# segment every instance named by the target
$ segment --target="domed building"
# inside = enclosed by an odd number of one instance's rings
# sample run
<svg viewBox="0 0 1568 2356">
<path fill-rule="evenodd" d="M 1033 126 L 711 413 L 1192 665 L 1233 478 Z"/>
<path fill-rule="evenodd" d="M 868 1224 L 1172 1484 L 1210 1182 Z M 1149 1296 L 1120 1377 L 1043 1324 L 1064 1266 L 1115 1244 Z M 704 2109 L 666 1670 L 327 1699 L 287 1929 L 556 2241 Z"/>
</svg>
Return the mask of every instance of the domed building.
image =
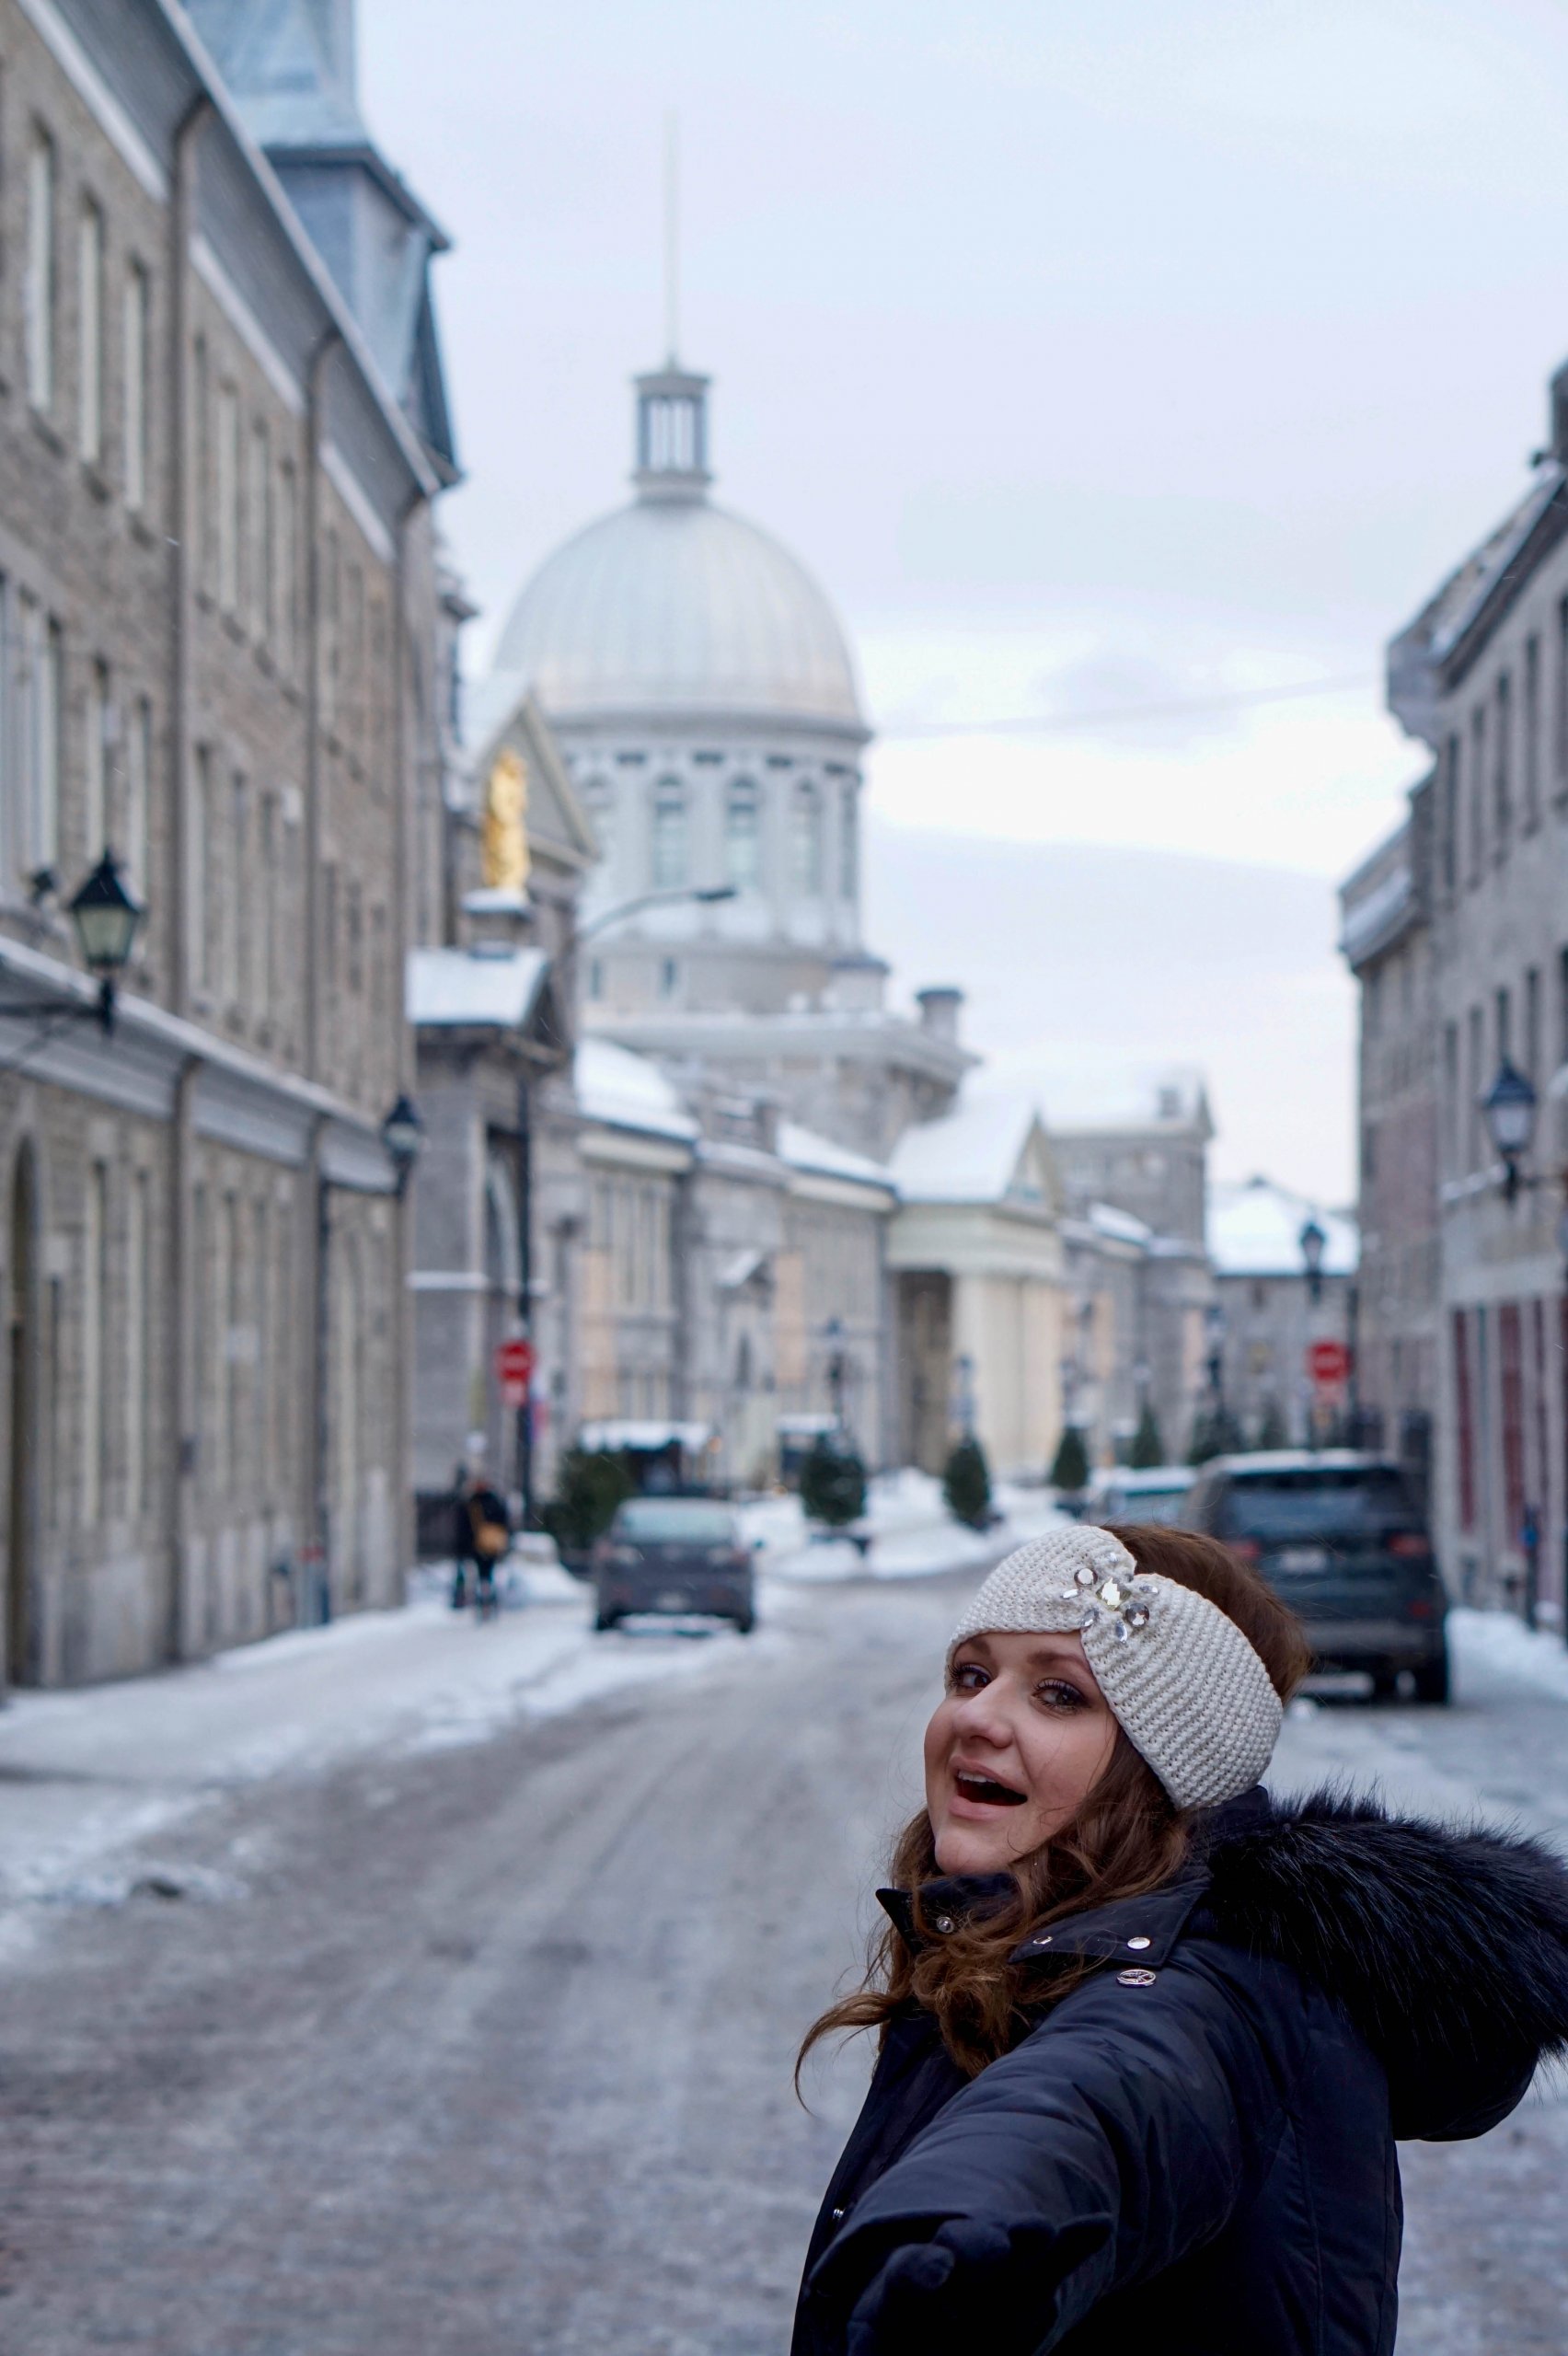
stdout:
<svg viewBox="0 0 1568 2356">
<path fill-rule="evenodd" d="M 775 1091 L 797 1117 L 860 1153 L 884 1160 L 907 1125 L 946 1109 L 970 1060 L 958 1043 L 956 993 L 928 993 L 919 1021 L 884 1011 L 885 967 L 863 948 L 860 925 L 860 760 L 868 740 L 850 648 L 828 598 L 794 557 L 768 534 L 710 499 L 707 377 L 673 366 L 637 379 L 635 498 L 556 550 L 525 587 L 504 628 L 480 706 L 480 737 L 531 691 L 547 715 L 600 841 L 602 859 L 582 900 L 583 1022 L 630 1047 L 713 1064 Z"/>
<path fill-rule="evenodd" d="M 515 757 L 542 788 L 551 757 L 597 842 L 598 862 L 574 877 L 576 943 L 550 960 L 562 1009 L 586 1031 L 570 1084 L 541 1083 L 534 1136 L 532 1314 L 541 1472 L 568 1438 L 742 1483 L 767 1478 L 820 1427 L 841 1417 L 872 1462 L 943 1461 L 954 1421 L 974 1420 L 998 1466 L 1043 1462 L 1056 1424 L 1060 1246 L 1050 1152 L 1037 1120 L 953 1107 L 971 1057 L 959 1040 L 960 992 L 930 987 L 907 1015 L 884 1005 L 887 967 L 865 948 L 860 926 L 862 756 L 870 738 L 847 636 L 824 591 L 784 547 L 709 497 L 708 378 L 674 365 L 637 379 L 634 498 L 551 554 L 520 594 L 469 715 L 478 777 Z M 568 885 L 536 867 L 518 916 L 542 943 L 548 907 Z"/>
</svg>

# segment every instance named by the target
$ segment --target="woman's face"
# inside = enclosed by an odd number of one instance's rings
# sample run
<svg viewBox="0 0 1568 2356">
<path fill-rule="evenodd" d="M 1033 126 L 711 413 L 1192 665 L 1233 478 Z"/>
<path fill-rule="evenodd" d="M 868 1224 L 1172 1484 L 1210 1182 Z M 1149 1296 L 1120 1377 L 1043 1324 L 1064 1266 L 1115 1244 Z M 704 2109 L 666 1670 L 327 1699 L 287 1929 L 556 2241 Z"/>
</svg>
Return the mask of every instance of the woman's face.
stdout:
<svg viewBox="0 0 1568 2356">
<path fill-rule="evenodd" d="M 955 1648 L 946 1691 L 924 1738 L 927 1803 L 939 1866 L 946 1874 L 971 1875 L 1001 1871 L 1046 1842 L 1068 1821 L 1111 1760 L 1118 1727 L 1091 1673 L 1078 1634 L 991 1633 L 972 1636 Z"/>
</svg>

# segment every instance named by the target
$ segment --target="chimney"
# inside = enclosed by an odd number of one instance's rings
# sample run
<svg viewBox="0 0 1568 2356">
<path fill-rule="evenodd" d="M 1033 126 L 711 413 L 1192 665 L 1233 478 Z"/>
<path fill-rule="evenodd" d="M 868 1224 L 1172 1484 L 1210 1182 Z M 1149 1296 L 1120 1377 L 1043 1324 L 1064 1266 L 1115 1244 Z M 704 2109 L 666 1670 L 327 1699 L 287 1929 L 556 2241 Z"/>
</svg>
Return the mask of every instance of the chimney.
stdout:
<svg viewBox="0 0 1568 2356">
<path fill-rule="evenodd" d="M 925 987 L 915 994 L 919 1008 L 921 1028 L 931 1036 L 948 1044 L 958 1045 L 960 1012 L 965 996 L 962 989 L 949 985 Z"/>
</svg>

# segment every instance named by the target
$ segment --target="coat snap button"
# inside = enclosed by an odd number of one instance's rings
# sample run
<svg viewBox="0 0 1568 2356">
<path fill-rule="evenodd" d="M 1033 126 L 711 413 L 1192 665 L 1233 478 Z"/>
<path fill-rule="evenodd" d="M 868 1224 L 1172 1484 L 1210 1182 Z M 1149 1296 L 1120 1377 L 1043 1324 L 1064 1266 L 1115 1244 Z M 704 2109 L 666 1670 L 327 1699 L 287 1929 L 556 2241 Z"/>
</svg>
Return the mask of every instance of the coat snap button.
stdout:
<svg viewBox="0 0 1568 2356">
<path fill-rule="evenodd" d="M 951 1934 L 955 1928 L 953 1918 L 945 1914 L 935 1917 L 934 1927 L 940 1934 Z"/>
<path fill-rule="evenodd" d="M 1147 1969 L 1131 1968 L 1121 1970 L 1116 1976 L 1119 1983 L 1129 1987 L 1147 1987 L 1154 1984 L 1158 1976 L 1156 1972 Z"/>
<path fill-rule="evenodd" d="M 1046 1934 L 1037 1936 L 1032 1944 L 1040 1947 L 1047 1946 L 1052 1944 L 1053 1934 Z"/>
<path fill-rule="evenodd" d="M 842 2220 L 846 2213 L 845 2207 L 835 2207 L 831 2212 L 831 2220 L 836 2223 Z"/>
<path fill-rule="evenodd" d="M 1152 1944 L 1150 1937 L 1146 1935 L 1135 1935 L 1127 1939 L 1126 1945 L 1129 1949 L 1136 1951 L 1147 1950 Z"/>
</svg>

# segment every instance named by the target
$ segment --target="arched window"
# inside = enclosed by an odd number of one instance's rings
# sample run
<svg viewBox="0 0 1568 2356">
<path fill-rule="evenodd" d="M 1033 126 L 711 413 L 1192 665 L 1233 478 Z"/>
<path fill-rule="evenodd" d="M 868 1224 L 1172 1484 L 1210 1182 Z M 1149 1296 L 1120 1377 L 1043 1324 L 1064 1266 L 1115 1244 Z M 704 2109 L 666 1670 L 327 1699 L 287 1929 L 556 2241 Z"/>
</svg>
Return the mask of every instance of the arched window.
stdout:
<svg viewBox="0 0 1568 2356">
<path fill-rule="evenodd" d="M 791 848 L 791 872 L 793 891 L 798 895 L 813 895 L 821 894 L 823 880 L 823 824 L 820 792 L 814 784 L 804 780 L 795 786 L 792 806 Z"/>
<path fill-rule="evenodd" d="M 757 786 L 749 780 L 735 780 L 729 788 L 725 815 L 726 880 L 739 888 L 755 888 L 761 881 L 760 799 Z"/>
<path fill-rule="evenodd" d="M 839 804 L 839 892 L 844 900 L 854 900 L 858 892 L 858 816 L 854 786 L 847 786 L 843 790 Z"/>
<path fill-rule="evenodd" d="M 679 888 L 686 883 L 687 833 L 686 798 L 684 787 L 676 778 L 662 779 L 655 787 L 651 820 L 651 883 L 654 889 Z"/>
</svg>

